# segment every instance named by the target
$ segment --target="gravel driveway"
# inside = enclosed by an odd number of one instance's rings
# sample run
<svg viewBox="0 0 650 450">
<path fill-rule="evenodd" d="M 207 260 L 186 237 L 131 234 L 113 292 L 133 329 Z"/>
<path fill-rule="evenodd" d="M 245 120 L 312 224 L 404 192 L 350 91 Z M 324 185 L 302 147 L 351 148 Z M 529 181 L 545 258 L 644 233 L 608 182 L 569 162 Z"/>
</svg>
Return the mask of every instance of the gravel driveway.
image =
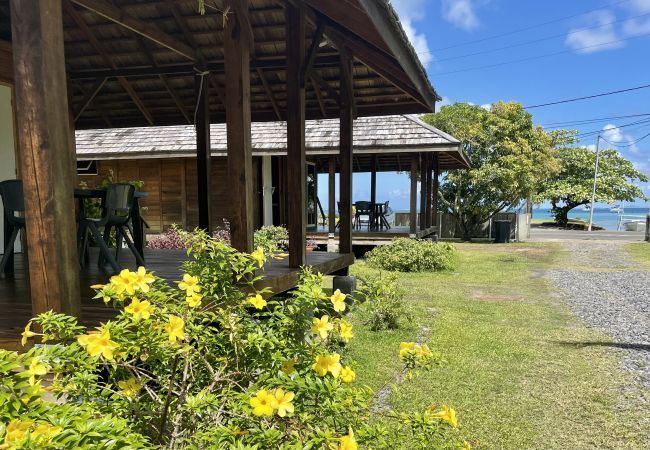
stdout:
<svg viewBox="0 0 650 450">
<path fill-rule="evenodd" d="M 580 318 L 590 327 L 595 328 L 611 336 L 612 340 L 611 346 L 623 352 L 623 366 L 635 374 L 643 386 L 650 389 L 650 271 L 633 260 L 624 249 L 625 243 L 610 241 L 582 241 L 562 241 L 565 250 L 569 252 L 566 261 L 570 261 L 570 267 L 548 270 L 547 275 L 563 293 L 573 313 Z"/>
</svg>

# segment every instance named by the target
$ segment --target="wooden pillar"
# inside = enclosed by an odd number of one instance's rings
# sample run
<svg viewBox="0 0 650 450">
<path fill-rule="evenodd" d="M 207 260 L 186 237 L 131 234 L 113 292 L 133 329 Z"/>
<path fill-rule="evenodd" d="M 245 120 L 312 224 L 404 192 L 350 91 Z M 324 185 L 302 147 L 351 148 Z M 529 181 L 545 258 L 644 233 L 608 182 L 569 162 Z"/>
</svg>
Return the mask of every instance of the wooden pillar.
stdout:
<svg viewBox="0 0 650 450">
<path fill-rule="evenodd" d="M 286 40 L 287 62 L 286 82 L 287 88 L 287 152 L 288 158 L 287 175 L 287 185 L 289 213 L 288 223 L 289 239 L 289 266 L 295 268 L 304 265 L 306 260 L 306 182 L 305 127 L 305 88 L 300 76 L 305 55 L 305 20 L 304 13 L 300 7 L 287 2 L 286 9 Z"/>
<path fill-rule="evenodd" d="M 351 219 L 353 168 L 353 111 L 354 107 L 353 96 L 353 75 L 352 58 L 348 50 L 344 47 L 339 49 L 341 57 L 340 72 L 340 196 L 340 203 L 341 207 L 340 216 L 339 253 L 352 253 L 352 223 Z"/>
<path fill-rule="evenodd" d="M 248 2 L 244 0 L 225 0 L 225 6 L 231 10 L 225 21 L 224 35 L 226 110 L 227 132 L 227 145 L 229 202 L 231 203 L 230 222 L 232 246 L 240 251 L 249 252 L 253 249 L 253 183 L 251 125 L 250 68 L 250 49 L 252 44 L 247 32 L 248 17 L 240 17 L 248 12 Z"/>
<path fill-rule="evenodd" d="M 51 310 L 77 316 L 81 313 L 79 285 L 79 264 L 77 255 L 74 192 L 74 181 L 76 177 L 74 146 L 67 117 L 69 113 L 65 67 L 61 0 L 11 0 L 11 18 L 16 100 L 17 131 L 26 210 L 26 229 L 32 309 L 34 315 Z"/>
<path fill-rule="evenodd" d="M 196 132 L 197 154 L 198 209 L 199 223 L 199 228 L 211 232 L 212 228 L 211 203 L 211 156 L 210 133 L 209 96 L 208 80 L 207 76 L 195 75 L 195 98 L 197 99 L 196 112 L 196 122 L 195 126 Z"/>
<path fill-rule="evenodd" d="M 330 157 L 328 163 L 329 174 L 328 183 L 328 216 L 329 228 L 328 230 L 330 234 L 334 234 L 336 230 L 336 201 L 335 197 L 336 183 L 336 157 Z"/>
<path fill-rule="evenodd" d="M 371 174 L 371 202 L 376 204 L 377 198 L 377 156 L 373 155 L 372 159 Z"/>
<path fill-rule="evenodd" d="M 420 189 L 420 215 L 419 220 L 420 230 L 424 230 L 426 227 L 425 213 L 426 209 L 426 154 L 420 154 L 419 161 L 419 167 Z"/>
<path fill-rule="evenodd" d="M 417 191 L 419 156 L 415 154 L 411 156 L 410 181 L 411 182 L 410 195 L 410 228 L 409 233 L 412 238 L 416 236 L 418 224 L 417 221 Z"/>
<path fill-rule="evenodd" d="M 425 220 L 425 229 L 431 227 L 431 221 L 432 217 L 431 213 L 432 183 L 432 168 L 433 164 L 432 160 L 432 156 L 428 153 L 426 161 L 426 174 L 425 172 L 426 180 L 426 191 Z"/>
<path fill-rule="evenodd" d="M 432 226 L 438 226 L 438 207 L 439 187 L 440 165 L 440 161 L 439 154 L 434 154 L 433 173 L 432 203 Z"/>
</svg>

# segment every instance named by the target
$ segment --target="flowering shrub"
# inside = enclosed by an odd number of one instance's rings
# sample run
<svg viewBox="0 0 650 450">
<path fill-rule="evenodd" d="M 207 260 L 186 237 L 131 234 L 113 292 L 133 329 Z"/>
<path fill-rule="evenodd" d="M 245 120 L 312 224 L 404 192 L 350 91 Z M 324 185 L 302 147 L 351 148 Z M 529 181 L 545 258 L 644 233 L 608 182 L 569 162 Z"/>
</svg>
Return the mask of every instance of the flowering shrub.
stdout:
<svg viewBox="0 0 650 450">
<path fill-rule="evenodd" d="M 176 224 L 172 224 L 170 228 L 160 235 L 148 239 L 147 248 L 154 249 L 188 249 L 191 244 L 192 232 L 186 231 Z M 212 234 L 213 238 L 226 243 L 230 243 L 230 231 L 229 224 L 225 219 L 222 226 L 214 230 Z"/>
<path fill-rule="evenodd" d="M 365 255 L 369 265 L 375 268 L 392 271 L 405 272 L 424 272 L 450 270 L 455 269 L 457 262 L 457 252 L 455 247 L 449 243 L 436 242 L 406 238 L 398 238 L 388 245 L 376 247 Z"/>
<path fill-rule="evenodd" d="M 322 276 L 305 268 L 300 283 L 288 299 L 268 298 L 268 292 L 254 289 L 266 257 L 263 251 L 245 255 L 199 231 L 193 234 L 184 276 L 174 286 L 141 268 L 135 272 L 124 270 L 106 285 L 96 286 L 97 299 L 117 306 L 116 318 L 91 331 L 79 325 L 75 318 L 50 312 L 32 319 L 23 332 L 24 343 L 33 340 L 49 345 L 36 346 L 22 356 L 12 352 L 0 352 L 0 414 L 3 424 L 0 435 L 4 448 L 75 448 L 300 449 L 304 448 L 341 450 L 405 448 L 462 449 L 454 414 L 435 409 L 414 414 L 385 412 L 371 421 L 372 391 L 356 384 L 355 363 L 347 361 L 341 349 L 354 335 L 352 325 L 339 315 L 329 315 L 325 311 L 346 312 L 346 296 L 338 291 L 329 297 L 322 289 Z M 49 402 L 45 393 L 60 400 Z"/>
<path fill-rule="evenodd" d="M 384 329 L 392 330 L 398 328 L 401 320 L 410 319 L 410 314 L 407 306 L 404 301 L 404 293 L 398 286 L 397 279 L 397 275 L 393 273 L 381 273 L 377 276 L 359 277 L 362 283 L 355 295 L 363 304 L 364 313 L 367 317 L 365 321 L 372 331 L 378 331 Z"/>
<path fill-rule="evenodd" d="M 279 226 L 265 226 L 254 232 L 254 244 L 255 248 L 263 248 L 267 254 L 273 254 L 279 252 L 288 250 L 288 242 L 289 238 L 288 231 L 286 228 Z"/>
</svg>

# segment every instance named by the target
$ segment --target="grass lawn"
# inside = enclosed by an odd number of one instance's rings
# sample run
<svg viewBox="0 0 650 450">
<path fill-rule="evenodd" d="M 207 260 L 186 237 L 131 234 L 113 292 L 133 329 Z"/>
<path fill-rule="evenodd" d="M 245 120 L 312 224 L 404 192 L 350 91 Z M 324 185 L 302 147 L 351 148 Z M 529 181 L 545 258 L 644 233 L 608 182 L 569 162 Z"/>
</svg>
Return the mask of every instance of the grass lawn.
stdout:
<svg viewBox="0 0 650 450">
<path fill-rule="evenodd" d="M 626 376 L 619 371 L 617 356 L 602 347 L 582 347 L 572 344 L 601 338 L 574 318 L 539 273 L 554 264 L 557 248 L 550 244 L 507 245 L 465 244 L 457 246 L 461 252 L 461 262 L 457 272 L 438 274 L 402 274 L 401 284 L 412 307 L 412 319 L 397 331 L 372 332 L 362 325 L 364 315 L 359 310 L 350 315 L 355 325 L 355 337 L 348 350 L 357 363 L 357 380 L 377 390 L 396 381 L 400 366 L 397 355 L 400 341 L 428 342 L 432 350 L 442 352 L 447 363 L 410 381 L 394 384 L 387 401 L 398 410 L 422 410 L 434 403 L 451 405 L 458 412 L 464 437 L 471 441 L 474 449 L 536 449 L 647 448 L 650 440 L 646 411 L 634 404 L 634 399 L 623 399 L 620 388 Z M 357 275 L 373 270 L 360 262 L 352 268 Z"/>
<path fill-rule="evenodd" d="M 632 243 L 627 246 L 628 251 L 632 254 L 635 259 L 639 261 L 650 265 L 650 243 L 646 242 L 641 243 Z"/>
</svg>

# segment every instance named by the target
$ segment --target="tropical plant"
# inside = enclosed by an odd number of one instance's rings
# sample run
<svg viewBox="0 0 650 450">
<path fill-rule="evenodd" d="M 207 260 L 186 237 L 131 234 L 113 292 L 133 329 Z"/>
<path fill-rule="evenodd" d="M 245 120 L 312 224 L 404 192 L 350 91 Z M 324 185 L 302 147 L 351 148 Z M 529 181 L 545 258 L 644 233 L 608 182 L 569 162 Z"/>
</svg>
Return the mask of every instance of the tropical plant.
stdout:
<svg viewBox="0 0 650 450">
<path fill-rule="evenodd" d="M 439 113 L 426 115 L 422 118 L 428 123 L 454 136 L 461 141 L 462 148 L 469 157 L 471 168 L 447 173 L 440 188 L 439 197 L 442 208 L 453 215 L 463 240 L 470 240 L 482 224 L 500 212 L 516 206 L 533 195 L 542 180 L 557 173 L 558 165 L 554 156 L 551 137 L 541 128 L 533 125 L 532 116 L 518 103 L 493 103 L 489 111 L 481 107 L 462 103 L 443 107 Z"/>
<path fill-rule="evenodd" d="M 425 240 L 419 240 L 407 238 L 397 238 L 390 244 L 376 247 L 364 256 L 371 267 L 384 270 L 402 272 L 424 272 L 450 270 L 454 269 L 457 263 L 457 252 L 453 244 L 442 242 L 436 242 Z"/>
<path fill-rule="evenodd" d="M 287 250 L 289 237 L 288 231 L 285 227 L 277 226 L 267 225 L 254 232 L 254 248 L 262 248 L 268 255 Z"/>
<path fill-rule="evenodd" d="M 576 207 L 590 203 L 592 198 L 594 180 L 596 153 L 590 148 L 573 146 L 575 132 L 562 130 L 555 133 L 559 144 L 555 151 L 556 157 L 560 165 L 560 171 L 557 175 L 548 178 L 541 184 L 539 192 L 535 197 L 536 202 L 550 201 L 552 206 L 551 212 L 557 223 L 567 227 L 569 211 Z M 647 200 L 642 189 L 634 182 L 648 182 L 648 176 L 636 169 L 633 163 L 613 149 L 606 149 L 599 152 L 598 176 L 596 185 L 595 200 L 599 202 L 612 202 L 633 201 L 638 198 Z"/>
<path fill-rule="evenodd" d="M 373 275 L 366 277 L 360 277 L 361 285 L 355 293 L 355 298 L 361 302 L 366 317 L 365 324 L 369 326 L 372 331 L 378 331 L 384 329 L 392 330 L 398 328 L 401 321 L 410 319 L 409 309 L 404 301 L 404 291 L 398 287 L 398 276 L 394 273 L 380 273 L 377 275 Z"/>
<path fill-rule="evenodd" d="M 3 448 L 22 449 L 98 448 L 325 449 L 353 450 L 360 448 L 387 449 L 397 448 L 458 449 L 461 444 L 454 410 L 445 406 L 416 413 L 383 412 L 371 418 L 372 393 L 368 388 L 356 385 L 354 364 L 339 353 L 353 336 L 352 325 L 341 315 L 347 311 L 346 296 L 338 291 L 329 297 L 322 289 L 322 276 L 306 269 L 296 290 L 286 299 L 268 297 L 268 291 L 254 289 L 267 256 L 260 250 L 246 255 L 198 230 L 191 235 L 190 260 L 184 264 L 185 274 L 175 287 L 142 268 L 134 272 L 126 270 L 111 278 L 109 284 L 95 286 L 97 299 L 116 306 L 116 318 L 90 331 L 79 324 L 75 318 L 50 312 L 30 320 L 23 334 L 24 342 L 36 340 L 46 344 L 32 348 L 23 357 L 14 352 L 0 352 L 0 416 L 4 424 L 0 431 Z M 422 353 L 416 364 L 428 365 L 427 356 Z M 51 402 L 43 395 L 47 392 L 59 401 Z"/>
</svg>

